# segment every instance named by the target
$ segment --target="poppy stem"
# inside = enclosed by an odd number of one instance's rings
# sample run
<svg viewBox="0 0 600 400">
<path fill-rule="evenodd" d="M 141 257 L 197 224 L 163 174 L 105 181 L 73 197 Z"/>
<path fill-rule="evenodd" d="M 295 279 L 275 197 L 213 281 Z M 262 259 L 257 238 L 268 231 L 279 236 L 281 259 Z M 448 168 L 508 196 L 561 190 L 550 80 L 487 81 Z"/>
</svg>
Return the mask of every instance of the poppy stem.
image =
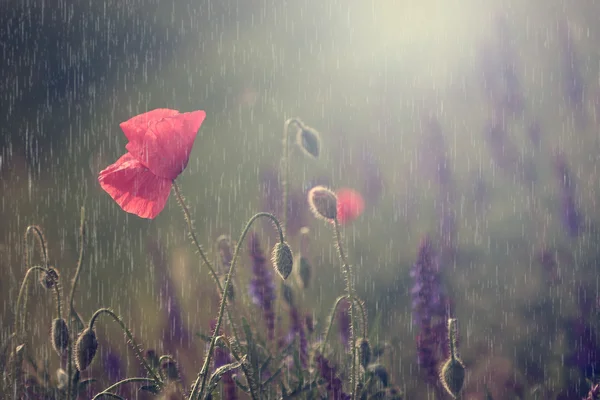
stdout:
<svg viewBox="0 0 600 400">
<path fill-rule="evenodd" d="M 128 340 L 127 341 L 133 349 L 136 356 L 143 366 L 147 371 L 151 377 L 159 387 L 162 386 L 161 380 L 156 374 L 153 369 L 149 366 L 146 360 L 141 353 L 140 348 L 137 344 L 131 332 L 127 327 L 121 318 L 117 315 L 111 310 L 107 308 L 101 308 L 94 313 L 90 320 L 88 327 L 91 330 L 93 330 L 96 319 L 102 314 L 108 314 L 114 320 L 117 322 L 125 334 Z"/>
<path fill-rule="evenodd" d="M 221 326 L 227 300 L 226 294 L 229 289 L 230 283 L 236 267 L 239 253 L 242 244 L 251 226 L 258 218 L 265 217 L 271 219 L 274 223 L 279 234 L 280 239 L 280 243 L 284 243 L 284 235 L 280 223 L 274 215 L 264 212 L 256 214 L 249 220 L 241 234 L 240 238 L 237 242 L 229 271 L 228 271 L 224 289 L 221 296 L 221 302 L 218 316 L 214 331 L 212 335 L 210 345 L 202 368 L 192 388 L 189 398 L 189 400 L 194 400 L 199 390 L 201 396 L 205 389 L 208 370 Z M 252 398 L 256 398 L 255 393 L 251 392 Z M 249 385 L 251 390 L 253 385 L 249 380 Z"/>
<path fill-rule="evenodd" d="M 342 269 L 345 276 L 347 296 L 351 301 L 350 310 L 350 343 L 352 347 L 352 365 L 350 381 L 351 385 L 351 400 L 354 400 L 356 395 L 356 356 L 355 333 L 354 296 L 352 270 L 348 262 L 343 247 L 338 219 L 337 217 L 333 219 L 335 236 L 336 240 L 336 245 L 340 259 L 342 263 Z"/>
<path fill-rule="evenodd" d="M 69 333 L 72 335 L 73 330 L 72 315 L 76 313 L 73 307 L 74 297 L 77 285 L 82 268 L 83 262 L 85 242 L 85 208 L 81 206 L 79 238 L 80 244 L 77 266 L 75 275 L 73 279 L 69 299 L 69 305 L 67 321 Z M 67 400 L 71 400 L 72 394 L 71 384 L 72 382 L 72 364 L 73 360 L 72 353 L 72 340 L 68 340 L 67 355 L 68 359 L 67 364 Z"/>
<path fill-rule="evenodd" d="M 292 124 L 296 124 L 301 130 L 304 126 L 304 123 L 298 118 L 294 117 L 286 120 L 284 124 L 283 135 L 283 155 L 282 159 L 283 177 L 282 183 L 283 189 L 283 210 L 282 225 L 284 229 L 287 229 L 288 209 L 289 177 L 289 128 Z"/>
</svg>

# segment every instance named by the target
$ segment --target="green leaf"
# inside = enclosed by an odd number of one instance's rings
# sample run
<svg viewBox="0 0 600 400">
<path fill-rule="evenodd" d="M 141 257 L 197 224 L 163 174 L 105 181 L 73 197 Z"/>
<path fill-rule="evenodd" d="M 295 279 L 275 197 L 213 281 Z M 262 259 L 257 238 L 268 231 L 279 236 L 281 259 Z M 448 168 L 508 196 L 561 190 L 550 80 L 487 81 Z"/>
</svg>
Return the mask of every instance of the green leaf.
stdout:
<svg viewBox="0 0 600 400">
<path fill-rule="evenodd" d="M 212 339 L 212 336 L 206 335 L 202 333 L 198 332 L 197 331 L 196 336 L 197 336 L 208 343 L 210 343 Z"/>
<path fill-rule="evenodd" d="M 80 381 L 77 389 L 78 393 L 84 392 L 86 388 L 91 384 L 98 381 L 96 380 L 98 379 L 90 378 L 88 379 L 87 379 Z"/>
<path fill-rule="evenodd" d="M 246 393 L 250 393 L 250 389 L 245 385 L 240 382 L 236 376 L 234 376 L 233 379 L 236 384 L 236 386 Z"/>
<path fill-rule="evenodd" d="M 149 392 L 153 394 L 158 394 L 160 393 L 160 389 L 157 384 L 153 384 L 149 385 L 140 386 L 139 391 L 144 391 Z"/>
</svg>

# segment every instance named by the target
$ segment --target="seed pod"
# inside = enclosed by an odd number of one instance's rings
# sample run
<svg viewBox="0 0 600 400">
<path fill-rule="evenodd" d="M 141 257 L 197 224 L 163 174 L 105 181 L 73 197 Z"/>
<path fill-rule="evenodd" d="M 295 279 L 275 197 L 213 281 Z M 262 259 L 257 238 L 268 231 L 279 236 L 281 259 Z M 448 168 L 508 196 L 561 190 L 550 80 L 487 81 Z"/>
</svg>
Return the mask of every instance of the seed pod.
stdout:
<svg viewBox="0 0 600 400">
<path fill-rule="evenodd" d="M 359 338 L 356 345 L 358 349 L 359 359 L 360 364 L 366 369 L 369 364 L 371 360 L 371 348 L 369 342 L 366 338 Z"/>
<path fill-rule="evenodd" d="M 61 318 L 57 318 L 52 321 L 51 335 L 52 345 L 55 351 L 61 356 L 66 350 L 68 346 L 69 342 L 69 333 L 68 326 L 65 320 Z"/>
<path fill-rule="evenodd" d="M 53 267 L 48 267 L 48 269 L 46 273 L 41 274 L 39 279 L 40 283 L 45 289 L 49 289 L 53 288 L 58 281 L 59 279 L 59 275 L 58 270 Z"/>
<path fill-rule="evenodd" d="M 81 334 L 78 339 L 76 343 L 75 352 L 75 362 L 78 370 L 83 371 L 90 365 L 96 353 L 98 346 L 98 344 L 94 330 L 87 327 Z"/>
<path fill-rule="evenodd" d="M 298 131 L 296 139 L 297 144 L 306 154 L 314 158 L 318 158 L 320 153 L 320 136 L 318 132 L 314 129 L 306 126 L 302 126 Z"/>
<path fill-rule="evenodd" d="M 323 186 L 316 186 L 311 189 L 308 194 L 308 200 L 310 209 L 317 218 L 328 220 L 334 220 L 337 216 L 337 198 L 334 192 Z"/>
<path fill-rule="evenodd" d="M 293 255 L 291 250 L 289 246 L 286 242 L 278 242 L 274 247 L 272 253 L 272 262 L 275 269 L 284 280 L 289 276 L 292 271 L 293 267 Z"/>
</svg>

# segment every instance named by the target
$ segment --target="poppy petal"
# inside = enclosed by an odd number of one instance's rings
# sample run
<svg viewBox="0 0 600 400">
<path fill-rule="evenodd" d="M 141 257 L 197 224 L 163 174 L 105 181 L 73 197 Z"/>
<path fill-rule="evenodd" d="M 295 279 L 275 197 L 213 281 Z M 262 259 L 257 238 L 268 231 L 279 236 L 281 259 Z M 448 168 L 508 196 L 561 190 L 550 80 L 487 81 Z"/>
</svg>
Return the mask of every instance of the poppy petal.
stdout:
<svg viewBox="0 0 600 400">
<path fill-rule="evenodd" d="M 361 194 L 352 189 L 343 188 L 336 191 L 337 201 L 337 219 L 342 224 L 353 221 L 363 213 L 365 206 L 364 200 Z"/>
<path fill-rule="evenodd" d="M 130 153 L 157 176 L 171 180 L 175 179 L 186 167 L 198 131 L 206 115 L 204 111 L 197 111 L 164 118 L 150 123 L 141 145 L 136 142 L 130 142 L 126 147 Z"/>
<path fill-rule="evenodd" d="M 101 186 L 117 203 L 125 211 L 131 213 L 143 218 L 153 219 L 162 211 L 165 206 L 170 193 L 172 183 L 170 180 L 159 177 L 155 175 L 147 168 L 130 154 L 128 153 L 99 173 L 98 179 Z"/>
<path fill-rule="evenodd" d="M 180 111 L 168 109 L 157 109 L 138 115 L 120 124 L 120 126 L 128 140 L 140 146 L 142 145 L 145 134 L 150 124 L 167 117 L 171 117 L 179 114 Z"/>
</svg>

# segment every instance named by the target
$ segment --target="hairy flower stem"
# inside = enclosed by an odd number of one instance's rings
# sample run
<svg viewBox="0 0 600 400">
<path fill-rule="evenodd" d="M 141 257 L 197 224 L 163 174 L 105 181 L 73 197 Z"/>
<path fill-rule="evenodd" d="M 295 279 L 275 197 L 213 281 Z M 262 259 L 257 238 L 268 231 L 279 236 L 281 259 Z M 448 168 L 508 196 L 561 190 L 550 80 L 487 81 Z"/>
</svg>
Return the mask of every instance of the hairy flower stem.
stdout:
<svg viewBox="0 0 600 400">
<path fill-rule="evenodd" d="M 301 129 L 304 125 L 303 122 L 297 118 L 291 118 L 286 120 L 284 124 L 283 135 L 283 155 L 282 159 L 283 177 L 282 183 L 283 189 L 283 208 L 282 225 L 285 230 L 287 228 L 288 210 L 289 179 L 289 127 L 293 124 L 297 124 Z"/>
<path fill-rule="evenodd" d="M 343 247 L 338 219 L 337 217 L 333 219 L 336 241 L 336 245 L 340 259 L 342 263 L 342 267 L 346 282 L 346 288 L 348 299 L 354 299 L 353 279 L 351 267 L 348 263 Z M 356 356 L 355 333 L 354 301 L 351 301 L 350 312 L 350 343 L 352 347 L 352 364 L 350 381 L 351 387 L 351 399 L 354 400 L 356 392 Z"/>
<path fill-rule="evenodd" d="M 134 351 L 136 356 L 142 365 L 147 371 L 151 377 L 155 382 L 158 386 L 162 386 L 162 382 L 160 378 L 154 371 L 147 362 L 140 350 L 140 348 L 137 344 L 131 332 L 127 327 L 121 318 L 117 315 L 111 310 L 106 308 L 101 308 L 96 311 L 91 318 L 88 327 L 91 330 L 93 330 L 94 325 L 98 317 L 103 314 L 107 314 L 113 318 L 119 325 L 127 337 L 128 342 Z"/>
<path fill-rule="evenodd" d="M 47 271 L 49 266 L 48 259 L 48 255 L 46 241 L 43 233 L 40 227 L 36 225 L 31 225 L 27 227 L 24 237 L 25 237 L 25 251 L 24 256 L 25 266 L 27 269 L 31 267 L 31 258 L 29 254 L 28 238 L 32 233 L 38 244 L 42 260 L 42 266 Z M 21 310 L 20 306 L 17 310 L 17 314 L 23 312 L 21 322 L 22 326 L 17 325 L 15 329 L 20 330 L 24 333 L 25 329 L 26 312 L 27 308 L 28 294 L 28 288 L 27 285 L 22 299 L 23 303 Z"/>
<path fill-rule="evenodd" d="M 271 219 L 274 223 L 279 234 L 280 239 L 280 243 L 284 243 L 284 235 L 280 224 L 276 217 L 269 213 L 263 212 L 254 215 L 247 223 L 236 245 L 230 268 L 227 274 L 225 285 L 221 294 L 221 302 L 216 325 L 212 335 L 210 345 L 202 368 L 192 388 L 189 398 L 189 400 L 194 400 L 199 391 L 202 396 L 206 385 L 206 381 L 208 374 L 208 370 L 212 356 L 221 326 L 227 300 L 226 294 L 229 289 L 231 279 L 234 273 L 241 245 L 254 221 L 261 217 L 265 217 Z M 252 397 L 255 398 L 255 396 L 252 392 Z"/>
<path fill-rule="evenodd" d="M 175 181 L 173 181 L 173 187 L 177 200 L 183 211 L 185 220 L 188 226 L 190 232 L 190 236 L 203 262 L 208 268 L 211 275 L 217 286 L 220 295 L 224 296 L 225 293 L 218 276 L 213 266 L 206 255 L 196 236 L 189 209 L 186 204 L 179 187 Z M 232 315 L 232 311 L 227 307 L 226 309 L 228 321 L 231 328 L 236 347 L 239 342 L 239 336 Z M 243 374 L 248 378 L 248 373 L 246 368 L 242 367 Z M 232 353 L 237 360 L 239 360 L 239 355 L 235 353 L 232 348 Z"/>
<path fill-rule="evenodd" d="M 152 380 L 148 378 L 136 377 L 134 378 L 130 378 L 124 379 L 110 386 L 94 396 L 91 400 L 97 400 L 105 396 L 109 396 L 114 395 L 109 392 L 125 384 L 138 382 L 148 384 L 152 383 Z"/>
<path fill-rule="evenodd" d="M 85 243 L 85 208 L 81 206 L 79 238 L 80 244 L 79 249 L 79 253 L 76 271 L 72 283 L 69 298 L 69 303 L 67 320 L 68 328 L 70 335 L 73 335 L 73 325 L 71 316 L 74 314 L 77 315 L 73 307 L 74 297 L 77 285 L 82 268 L 83 262 Z M 72 384 L 73 362 L 72 351 L 73 341 L 69 339 L 67 347 L 67 400 L 71 400 L 72 394 L 71 384 Z"/>
</svg>

